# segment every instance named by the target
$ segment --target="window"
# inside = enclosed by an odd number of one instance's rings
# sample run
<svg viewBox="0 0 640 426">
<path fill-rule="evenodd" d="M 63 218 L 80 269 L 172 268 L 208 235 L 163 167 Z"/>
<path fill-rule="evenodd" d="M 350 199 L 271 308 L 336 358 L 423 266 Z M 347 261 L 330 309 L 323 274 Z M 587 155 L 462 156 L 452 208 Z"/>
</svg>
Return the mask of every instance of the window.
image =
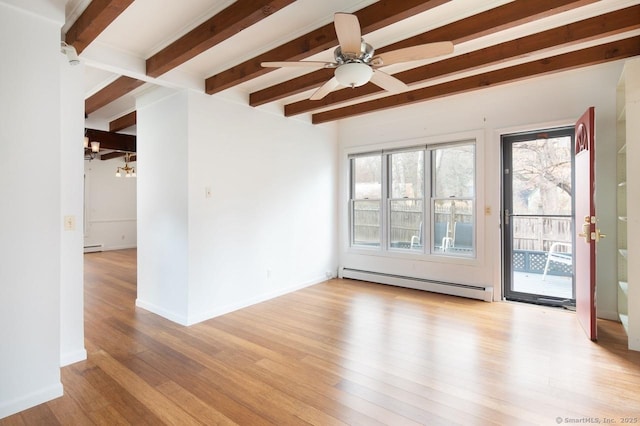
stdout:
<svg viewBox="0 0 640 426">
<path fill-rule="evenodd" d="M 433 149 L 431 153 L 433 182 L 432 196 L 433 228 L 432 251 L 438 253 L 446 253 L 469 254 L 473 252 L 475 179 L 475 144 L 465 144 Z"/>
<path fill-rule="evenodd" d="M 394 153 L 388 155 L 390 172 L 389 223 L 390 232 L 389 243 L 391 248 L 401 248 L 413 250 L 422 250 L 422 228 L 424 209 L 424 150 Z"/>
<path fill-rule="evenodd" d="M 352 232 L 351 245 L 358 246 L 380 247 L 381 241 L 381 230 L 382 170 L 381 155 L 373 155 L 359 156 L 351 160 L 351 175 L 352 179 L 351 192 Z"/>
<path fill-rule="evenodd" d="M 350 156 L 350 227 L 352 247 L 391 251 L 434 254 L 450 256 L 475 257 L 475 142 L 467 142 L 456 144 L 444 144 L 424 147 L 416 147 Z"/>
</svg>

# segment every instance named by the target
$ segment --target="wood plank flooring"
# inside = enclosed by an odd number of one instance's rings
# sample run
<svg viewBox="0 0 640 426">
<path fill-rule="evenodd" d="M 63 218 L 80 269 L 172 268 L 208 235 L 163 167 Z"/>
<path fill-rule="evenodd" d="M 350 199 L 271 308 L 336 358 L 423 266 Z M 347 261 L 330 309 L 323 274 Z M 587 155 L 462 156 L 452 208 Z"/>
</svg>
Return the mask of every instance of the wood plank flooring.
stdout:
<svg viewBox="0 0 640 426">
<path fill-rule="evenodd" d="M 589 342 L 571 312 L 511 303 L 489 303 L 349 280 L 333 280 L 189 327 L 183 327 L 134 306 L 136 294 L 136 250 L 85 254 L 85 331 L 88 360 L 61 369 L 65 396 L 1 420 L 0 425 L 85 425 L 152 424 L 197 425 L 201 424 L 278 425 L 419 425 L 512 425 L 576 423 L 588 420 L 640 423 L 640 353 L 626 350 L 624 331 L 616 322 L 599 321 L 599 343 Z"/>
</svg>

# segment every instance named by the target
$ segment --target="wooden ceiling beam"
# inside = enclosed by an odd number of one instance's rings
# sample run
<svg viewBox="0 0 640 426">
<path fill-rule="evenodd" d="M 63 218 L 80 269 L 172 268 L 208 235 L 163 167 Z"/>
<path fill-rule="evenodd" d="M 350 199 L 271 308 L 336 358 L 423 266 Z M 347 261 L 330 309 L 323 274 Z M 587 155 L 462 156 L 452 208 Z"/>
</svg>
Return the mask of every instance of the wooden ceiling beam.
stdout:
<svg viewBox="0 0 640 426">
<path fill-rule="evenodd" d="M 376 53 L 382 53 L 406 47 L 427 43 L 448 40 L 456 44 L 513 27 L 523 23 L 532 21 L 594 2 L 596 0 L 541 0 L 537 1 L 517 0 L 515 1 L 409 38 L 393 44 L 376 49 Z M 250 105 L 257 106 L 284 98 L 319 86 L 331 77 L 333 70 L 319 70 L 285 82 L 250 94 Z"/>
<path fill-rule="evenodd" d="M 157 77 L 191 59 L 241 31 L 267 17 L 294 2 L 295 0 L 239 0 L 234 3 L 216 15 L 212 17 L 146 60 L 146 72 L 148 76 Z"/>
<path fill-rule="evenodd" d="M 614 35 L 640 28 L 640 5 L 619 10 L 524 37 L 416 68 L 393 75 L 409 85 L 422 83 L 434 78 L 449 75 L 458 72 L 471 70 L 517 58 L 556 46 L 567 45 L 588 41 L 596 38 Z M 344 102 L 349 101 L 383 91 L 379 87 L 370 83 L 359 88 L 339 90 L 331 93 L 321 100 L 317 101 L 305 100 L 285 105 L 285 116 L 291 116 L 338 104 Z"/>
<path fill-rule="evenodd" d="M 90 114 L 93 112 L 137 88 L 144 84 L 145 82 L 137 79 L 125 76 L 121 76 L 110 84 L 85 100 L 85 113 Z"/>
<path fill-rule="evenodd" d="M 65 35 L 65 42 L 74 47 L 79 54 L 127 8 L 132 4 L 134 0 L 93 0 L 69 29 Z"/>
<path fill-rule="evenodd" d="M 315 114 L 312 115 L 312 124 L 318 124 L 328 122 L 373 112 L 394 108 L 452 95 L 459 94 L 539 76 L 623 59 L 640 55 L 640 36 L 629 38 L 597 46 L 504 68 L 432 86 L 354 105 Z"/>
<path fill-rule="evenodd" d="M 270 72 L 274 68 L 265 68 L 260 65 L 265 61 L 276 61 L 299 60 L 338 45 L 333 22 L 319 28 L 271 50 L 230 68 L 206 79 L 205 84 L 205 93 L 213 94 Z M 445 3 L 451 0 L 405 0 L 401 1 L 385 1 L 377 2 L 356 12 L 361 25 L 362 34 L 368 33 L 397 22 Z"/>
<path fill-rule="evenodd" d="M 113 152 L 102 154 L 100 154 L 100 160 L 104 161 L 125 156 L 126 154 L 127 153 L 123 152 L 115 151 L 117 152 Z"/>
<path fill-rule="evenodd" d="M 113 158 L 125 157 L 128 153 L 129 155 L 129 162 L 133 162 L 137 161 L 137 154 L 133 154 L 126 152 L 115 151 L 113 152 L 102 154 L 100 154 L 100 160 L 107 161 L 105 160 L 115 159 Z"/>
<path fill-rule="evenodd" d="M 109 123 L 109 132 L 117 132 L 124 129 L 134 126 L 137 122 L 137 111 L 133 111 L 114 120 Z"/>
<path fill-rule="evenodd" d="M 104 131 L 93 129 L 85 129 L 85 134 L 89 139 L 91 141 L 96 141 L 100 142 L 100 149 L 106 149 L 130 152 L 136 152 L 137 142 L 136 136 Z"/>
</svg>

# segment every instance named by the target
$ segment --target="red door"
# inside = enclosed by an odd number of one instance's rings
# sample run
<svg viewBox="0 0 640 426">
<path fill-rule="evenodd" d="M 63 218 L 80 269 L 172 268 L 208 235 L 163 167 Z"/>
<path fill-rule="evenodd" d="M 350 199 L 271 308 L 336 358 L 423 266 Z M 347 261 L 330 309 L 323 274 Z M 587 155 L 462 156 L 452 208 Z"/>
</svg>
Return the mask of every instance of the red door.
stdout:
<svg viewBox="0 0 640 426">
<path fill-rule="evenodd" d="M 601 236 L 596 228 L 595 193 L 595 136 L 594 129 L 595 111 L 594 107 L 590 107 L 578 121 L 575 128 L 575 221 L 577 234 L 575 248 L 576 267 L 575 271 L 576 301 L 576 308 L 578 320 L 589 338 L 594 341 L 597 337 L 596 318 L 596 287 L 595 283 L 596 275 L 596 243 Z"/>
</svg>

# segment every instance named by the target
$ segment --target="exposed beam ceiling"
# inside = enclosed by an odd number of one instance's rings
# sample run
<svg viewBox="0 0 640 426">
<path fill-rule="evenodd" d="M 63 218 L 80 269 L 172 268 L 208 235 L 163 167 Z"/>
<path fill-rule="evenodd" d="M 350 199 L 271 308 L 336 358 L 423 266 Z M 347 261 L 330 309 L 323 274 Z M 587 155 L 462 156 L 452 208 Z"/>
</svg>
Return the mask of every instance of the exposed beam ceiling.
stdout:
<svg viewBox="0 0 640 426">
<path fill-rule="evenodd" d="M 86 57 L 86 72 L 99 71 L 107 76 L 87 87 L 86 113 L 109 124 L 110 130 L 121 130 L 136 124 L 134 97 L 126 95 L 145 84 L 202 91 L 214 95 L 222 91 L 232 93 L 235 99 L 249 99 L 250 106 L 261 107 L 271 103 L 282 108 L 286 116 L 305 114 L 314 123 L 321 123 L 491 86 L 637 55 L 640 31 L 640 0 L 425 0 L 384 1 L 364 0 L 200 0 L 166 4 L 161 9 L 155 0 L 92 0 L 74 24 L 69 21 L 65 40 Z M 388 72 L 409 85 L 408 92 L 392 95 L 371 84 L 349 90 L 336 90 L 320 101 L 307 101 L 309 94 L 332 77 L 334 69 L 293 68 L 275 69 L 261 67 L 263 61 L 317 60 L 330 62 L 337 43 L 332 17 L 335 12 L 352 12 L 358 17 L 365 40 L 373 45 L 377 54 L 430 42 L 449 40 L 455 44 L 454 53 L 441 58 L 389 67 Z M 83 6 L 89 0 L 67 0 Z"/>
<path fill-rule="evenodd" d="M 113 159 L 116 158 L 123 157 L 127 154 L 124 152 L 123 152 L 116 151 L 112 152 L 100 154 L 100 160 L 104 161 Z"/>
<path fill-rule="evenodd" d="M 99 34 L 103 31 L 128 7 L 132 4 L 134 0 L 93 0 L 66 33 L 65 38 L 66 43 L 73 46 L 79 54 L 92 42 L 97 38 Z"/>
<path fill-rule="evenodd" d="M 133 111 L 110 122 L 109 125 L 109 132 L 117 132 L 124 129 L 134 126 L 137 122 L 137 112 Z"/>
<path fill-rule="evenodd" d="M 125 76 L 122 76 L 117 79 L 90 97 L 85 100 L 85 113 L 90 114 L 104 106 L 137 88 L 144 84 L 144 81 Z"/>
<path fill-rule="evenodd" d="M 104 131 L 93 129 L 86 129 L 85 134 L 89 139 L 91 141 L 96 141 L 100 142 L 100 149 L 113 150 L 131 152 L 136 152 L 136 146 L 137 148 L 136 140 L 137 140 L 136 136 Z"/>
<path fill-rule="evenodd" d="M 500 69 L 432 86 L 353 105 L 324 112 L 313 114 L 312 119 L 313 123 L 317 124 L 367 113 L 412 104 L 423 101 L 466 92 L 555 72 L 627 58 L 640 55 L 640 37 L 631 38 L 573 52 Z"/>
<path fill-rule="evenodd" d="M 110 160 L 116 158 L 124 157 L 128 154 L 125 152 L 115 151 L 113 152 L 103 153 L 99 155 L 100 160 L 105 161 Z M 129 162 L 133 162 L 137 161 L 137 155 L 135 154 L 130 154 L 129 157 Z"/>
<path fill-rule="evenodd" d="M 191 59 L 234 35 L 249 26 L 253 25 L 296 0 L 238 0 L 220 13 L 212 17 L 188 33 L 146 60 L 146 72 L 148 76 L 157 77 L 183 63 Z"/>
<path fill-rule="evenodd" d="M 554 47 L 592 40 L 596 37 L 604 37 L 635 29 L 640 29 L 640 22 L 637 18 L 640 14 L 640 5 L 624 9 L 513 40 L 427 65 L 402 72 L 394 75 L 408 85 L 423 83 L 431 79 L 506 61 Z M 307 112 L 359 98 L 383 91 L 379 87 L 370 83 L 361 87 L 336 91 L 319 101 L 304 100 L 285 106 L 285 115 L 290 116 Z"/>
<path fill-rule="evenodd" d="M 260 65 L 264 61 L 290 61 L 302 59 L 337 45 L 337 38 L 333 23 L 330 23 L 280 46 L 206 79 L 205 84 L 206 93 L 213 94 L 248 80 L 262 75 L 274 70 Z M 405 0 L 401 1 L 381 1 L 354 13 L 359 19 L 363 35 L 402 20 L 440 5 L 451 0 Z"/>
<path fill-rule="evenodd" d="M 596 0 L 539 0 L 541 1 L 523 3 L 519 2 L 509 3 L 501 6 L 417 35 L 395 43 L 376 49 L 377 54 L 411 46 L 445 40 L 458 44 L 514 27 L 525 22 L 529 22 L 577 7 Z M 274 101 L 317 87 L 325 82 L 332 74 L 333 70 L 322 70 L 313 72 L 292 80 L 250 94 L 250 105 L 255 106 Z"/>
</svg>

